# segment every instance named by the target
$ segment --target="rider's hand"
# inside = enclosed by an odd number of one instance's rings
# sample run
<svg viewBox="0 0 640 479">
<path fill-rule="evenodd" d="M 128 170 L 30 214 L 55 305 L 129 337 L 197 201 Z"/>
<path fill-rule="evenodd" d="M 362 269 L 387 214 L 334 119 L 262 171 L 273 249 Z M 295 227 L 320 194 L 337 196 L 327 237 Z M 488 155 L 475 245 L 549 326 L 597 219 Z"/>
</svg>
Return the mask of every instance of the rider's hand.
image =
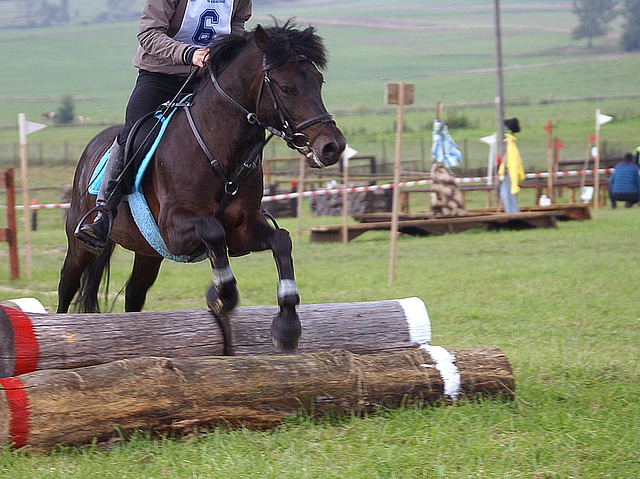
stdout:
<svg viewBox="0 0 640 479">
<path fill-rule="evenodd" d="M 192 60 L 193 65 L 195 65 L 199 67 L 204 67 L 209 53 L 209 49 L 207 48 L 200 48 L 196 50 L 195 49 Z"/>
</svg>

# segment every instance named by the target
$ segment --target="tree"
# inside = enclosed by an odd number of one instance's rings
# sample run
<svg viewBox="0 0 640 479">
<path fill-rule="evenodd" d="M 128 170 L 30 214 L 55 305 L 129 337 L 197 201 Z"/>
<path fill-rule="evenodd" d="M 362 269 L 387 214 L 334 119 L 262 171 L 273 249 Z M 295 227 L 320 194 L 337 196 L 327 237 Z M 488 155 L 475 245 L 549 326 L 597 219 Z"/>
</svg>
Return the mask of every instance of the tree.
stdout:
<svg viewBox="0 0 640 479">
<path fill-rule="evenodd" d="M 71 124 L 74 120 L 74 104 L 72 96 L 66 96 L 62 98 L 62 102 L 60 107 L 58 111 L 58 115 L 56 117 L 56 123 L 61 124 Z"/>
<path fill-rule="evenodd" d="M 577 39 L 588 38 L 588 48 L 592 48 L 592 42 L 593 38 L 603 36 L 607 33 L 608 25 L 618 14 L 616 10 L 618 0 L 573 0 L 573 11 L 578 17 L 579 25 L 572 31 L 572 38 Z"/>
<path fill-rule="evenodd" d="M 640 0 L 625 0 L 625 9 L 623 13 L 625 20 L 623 27 L 623 33 L 621 39 L 621 45 L 624 51 L 636 51 L 640 50 Z"/>
<path fill-rule="evenodd" d="M 61 0 L 59 14 L 59 21 L 62 23 L 68 23 L 70 19 L 69 8 L 69 0 Z"/>
</svg>

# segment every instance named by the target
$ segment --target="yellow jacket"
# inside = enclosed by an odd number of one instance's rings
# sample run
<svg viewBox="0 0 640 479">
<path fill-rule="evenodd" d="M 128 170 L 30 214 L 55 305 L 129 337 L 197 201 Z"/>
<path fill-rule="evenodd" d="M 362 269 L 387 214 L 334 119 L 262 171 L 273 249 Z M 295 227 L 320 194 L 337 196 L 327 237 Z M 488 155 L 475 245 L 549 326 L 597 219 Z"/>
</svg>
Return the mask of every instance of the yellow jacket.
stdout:
<svg viewBox="0 0 640 479">
<path fill-rule="evenodd" d="M 520 154 L 516 144 L 516 138 L 514 134 L 505 133 L 506 151 L 504 161 L 501 162 L 498 172 L 500 181 L 504 180 L 505 169 L 507 170 L 511 183 L 511 193 L 515 195 L 520 191 L 519 182 L 525 178 L 525 174 Z"/>
</svg>

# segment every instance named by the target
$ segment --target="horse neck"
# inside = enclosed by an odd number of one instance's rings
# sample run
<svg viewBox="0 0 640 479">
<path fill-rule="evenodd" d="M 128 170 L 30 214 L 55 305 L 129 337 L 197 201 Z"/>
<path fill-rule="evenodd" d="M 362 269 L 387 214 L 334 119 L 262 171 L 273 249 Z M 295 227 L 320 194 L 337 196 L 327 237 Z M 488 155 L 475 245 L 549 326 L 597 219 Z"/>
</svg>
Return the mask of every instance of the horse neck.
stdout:
<svg viewBox="0 0 640 479">
<path fill-rule="evenodd" d="M 264 138 L 264 132 L 262 128 L 250 123 L 245 113 L 228 98 L 219 93 L 211 81 L 207 81 L 198 92 L 192 110 L 193 117 L 204 141 L 207 145 L 215 146 L 216 152 L 229 158 L 236 158 L 240 161 L 244 161 L 243 154 L 252 149 L 257 142 Z M 233 76 L 225 74 L 224 79 L 220 81 L 223 89 L 247 110 L 253 113 L 260 86 L 259 82 L 241 74 Z M 243 92 L 241 96 L 236 97 L 234 92 Z"/>
</svg>

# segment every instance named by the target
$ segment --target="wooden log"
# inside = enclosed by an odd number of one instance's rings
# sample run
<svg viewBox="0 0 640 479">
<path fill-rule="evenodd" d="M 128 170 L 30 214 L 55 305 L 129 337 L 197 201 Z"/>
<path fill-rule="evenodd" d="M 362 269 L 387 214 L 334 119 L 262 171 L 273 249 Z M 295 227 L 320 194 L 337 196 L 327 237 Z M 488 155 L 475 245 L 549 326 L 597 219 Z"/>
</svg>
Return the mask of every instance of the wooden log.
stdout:
<svg viewBox="0 0 640 479">
<path fill-rule="evenodd" d="M 270 323 L 278 311 L 277 306 L 238 306 L 226 320 L 219 320 L 210 311 L 203 309 L 133 313 L 91 314 L 33 314 L 0 305 L 0 377 L 10 377 L 42 369 L 62 369 L 82 367 L 140 356 L 192 357 L 230 355 L 252 355 L 276 353 L 269 333 Z M 350 303 L 300 305 L 298 309 L 303 327 L 298 353 L 332 349 L 343 349 L 358 353 L 415 346 L 430 342 L 430 323 L 425 305 L 418 297 L 408 299 Z"/>
<path fill-rule="evenodd" d="M 109 437 L 117 431 L 126 433 L 138 429 L 175 434 L 215 424 L 263 428 L 274 426 L 288 416 L 300 413 L 314 415 L 327 411 L 360 413 L 373 410 L 378 404 L 390 407 L 412 403 L 440 404 L 464 398 L 472 399 L 482 396 L 511 398 L 514 390 L 514 379 L 507 359 L 498 348 L 463 349 L 451 352 L 439 347 L 426 346 L 364 355 L 338 350 L 292 355 L 272 355 L 170 359 L 164 358 L 137 358 L 77 369 L 36 371 L 16 378 L 0 378 L 0 445 L 27 446 L 45 450 L 59 444 L 77 445 Z"/>
</svg>

